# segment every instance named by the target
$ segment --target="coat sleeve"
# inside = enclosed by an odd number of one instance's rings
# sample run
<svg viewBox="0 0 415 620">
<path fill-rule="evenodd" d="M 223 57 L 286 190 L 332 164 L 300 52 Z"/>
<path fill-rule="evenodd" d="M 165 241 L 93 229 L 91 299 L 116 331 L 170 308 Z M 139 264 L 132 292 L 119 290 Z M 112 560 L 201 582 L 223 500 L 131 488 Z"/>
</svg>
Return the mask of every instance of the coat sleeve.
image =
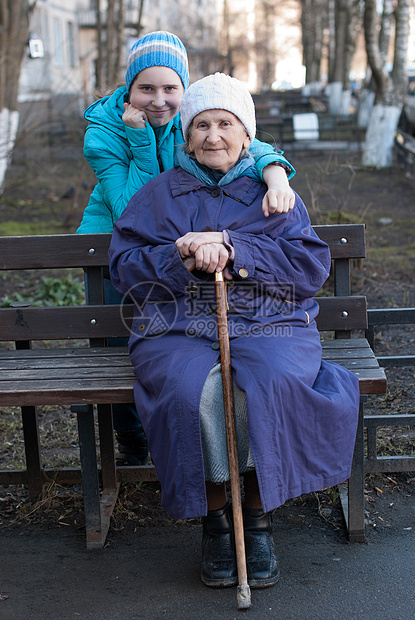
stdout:
<svg viewBox="0 0 415 620">
<path fill-rule="evenodd" d="M 228 229 L 229 236 L 235 251 L 235 257 L 231 272 L 235 279 L 263 283 L 270 293 L 286 297 L 289 289 L 293 300 L 302 300 L 313 296 L 321 287 L 328 277 L 330 270 L 331 257 L 327 244 L 320 239 L 313 230 L 305 206 L 296 194 L 296 202 L 293 210 L 285 214 L 275 214 L 271 216 L 261 234 L 245 233 Z"/>
<path fill-rule="evenodd" d="M 157 189 L 151 193 L 147 187 L 137 193 L 115 225 L 109 250 L 110 274 L 114 287 L 123 294 L 127 294 L 136 301 L 170 301 L 173 296 L 184 295 L 190 283 L 201 282 L 206 278 L 205 274 L 190 272 L 185 265 L 171 237 L 164 239 L 156 238 L 148 232 L 151 226 L 146 226 L 146 217 L 141 213 L 145 211 L 154 218 L 153 209 L 147 208 L 157 202 Z M 137 221 L 140 221 L 140 233 L 137 229 Z"/>
<path fill-rule="evenodd" d="M 249 153 L 255 160 L 255 165 L 262 181 L 264 176 L 262 176 L 263 170 L 267 165 L 274 163 L 278 163 L 283 166 L 287 173 L 288 179 L 290 179 L 294 176 L 296 172 L 294 168 L 290 163 L 283 155 L 283 151 L 277 149 L 276 151 L 270 144 L 262 142 L 256 139 L 255 138 L 249 149 Z"/>
<path fill-rule="evenodd" d="M 128 140 L 123 141 L 120 136 L 106 132 L 99 126 L 90 125 L 87 129 L 84 144 L 84 155 L 94 172 L 100 184 L 102 194 L 106 204 L 111 210 L 114 221 L 118 219 L 133 195 L 139 189 L 159 172 L 153 170 L 153 159 L 151 155 L 151 149 L 150 138 L 146 128 L 133 130 L 134 135 L 128 134 Z"/>
</svg>

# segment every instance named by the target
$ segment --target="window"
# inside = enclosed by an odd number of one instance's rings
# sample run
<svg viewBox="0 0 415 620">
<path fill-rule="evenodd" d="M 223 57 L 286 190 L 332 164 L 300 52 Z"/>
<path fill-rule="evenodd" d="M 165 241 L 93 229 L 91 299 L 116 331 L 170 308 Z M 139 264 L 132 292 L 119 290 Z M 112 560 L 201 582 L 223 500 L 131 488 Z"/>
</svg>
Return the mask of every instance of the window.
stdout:
<svg viewBox="0 0 415 620">
<path fill-rule="evenodd" d="M 68 62 L 70 67 L 75 67 L 75 51 L 74 30 L 74 26 L 72 22 L 68 22 L 67 25 L 68 52 Z"/>
<path fill-rule="evenodd" d="M 63 49 L 62 32 L 60 20 L 54 17 L 53 22 L 53 30 L 54 52 L 54 64 L 59 67 L 63 66 Z"/>
</svg>

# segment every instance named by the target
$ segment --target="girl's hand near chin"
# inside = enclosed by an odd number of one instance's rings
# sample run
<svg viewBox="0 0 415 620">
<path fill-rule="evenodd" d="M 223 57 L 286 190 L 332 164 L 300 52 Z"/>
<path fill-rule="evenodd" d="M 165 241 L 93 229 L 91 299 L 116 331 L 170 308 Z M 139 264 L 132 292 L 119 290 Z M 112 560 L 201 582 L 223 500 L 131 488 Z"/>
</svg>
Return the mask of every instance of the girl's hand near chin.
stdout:
<svg viewBox="0 0 415 620">
<path fill-rule="evenodd" d="M 140 129 L 145 127 L 148 119 L 144 111 L 134 107 L 134 106 L 129 103 L 123 103 L 125 111 L 122 117 L 123 122 L 128 126 L 132 128 Z"/>
</svg>

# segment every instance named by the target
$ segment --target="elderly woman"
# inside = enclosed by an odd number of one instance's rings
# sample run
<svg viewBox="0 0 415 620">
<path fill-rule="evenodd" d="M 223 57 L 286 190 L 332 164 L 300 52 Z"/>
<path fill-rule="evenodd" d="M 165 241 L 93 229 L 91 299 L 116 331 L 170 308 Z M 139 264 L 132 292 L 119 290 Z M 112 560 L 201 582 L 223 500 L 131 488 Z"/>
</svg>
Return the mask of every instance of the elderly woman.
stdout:
<svg viewBox="0 0 415 620">
<path fill-rule="evenodd" d="M 344 368 L 322 360 L 320 340 L 315 321 L 319 305 L 312 298 L 329 275 L 330 259 L 328 248 L 314 233 L 304 204 L 297 195 L 294 210 L 264 218 L 260 207 L 267 186 L 254 178 L 253 160 L 246 152 L 255 135 L 254 104 L 248 91 L 237 79 L 217 73 L 192 84 L 183 97 L 181 112 L 187 147 L 179 152 L 179 166 L 162 174 L 137 192 L 116 224 L 110 250 L 110 272 L 115 287 L 135 301 L 135 315 L 130 340 L 130 353 L 136 376 L 135 395 L 162 490 L 162 504 L 174 518 L 203 516 L 202 581 L 208 586 L 228 586 L 238 583 L 230 509 L 225 484 L 229 477 L 213 280 L 214 271 L 223 271 L 228 283 L 229 323 L 240 471 L 244 482 L 244 524 L 249 586 L 268 587 L 278 580 L 279 572 L 272 533 L 271 511 L 293 497 L 342 482 L 349 477 L 357 422 L 359 395 L 357 378 Z M 196 269 L 192 273 L 184 266 L 186 257 L 195 257 Z"/>
</svg>

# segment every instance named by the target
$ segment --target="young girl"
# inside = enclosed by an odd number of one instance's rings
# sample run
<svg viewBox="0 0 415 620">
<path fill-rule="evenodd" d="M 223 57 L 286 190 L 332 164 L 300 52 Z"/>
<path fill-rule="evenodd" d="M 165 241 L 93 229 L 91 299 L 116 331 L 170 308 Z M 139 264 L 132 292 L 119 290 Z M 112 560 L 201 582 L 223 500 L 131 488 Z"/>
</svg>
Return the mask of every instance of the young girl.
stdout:
<svg viewBox="0 0 415 620">
<path fill-rule="evenodd" d="M 126 77 L 126 85 L 116 89 L 113 94 L 98 100 L 86 110 L 85 117 L 90 123 L 86 130 L 84 145 L 84 155 L 94 171 L 98 181 L 89 199 L 78 233 L 112 233 L 115 223 L 121 215 L 133 195 L 148 181 L 162 172 L 174 168 L 176 148 L 184 142 L 179 111 L 183 95 L 189 84 L 188 60 L 185 47 L 177 36 L 168 32 L 161 31 L 147 34 L 134 44 L 129 56 Z M 255 160 L 257 180 L 263 180 L 269 187 L 262 204 L 264 215 L 287 212 L 294 206 L 294 195 L 287 182 L 296 172 L 280 152 L 275 152 L 271 145 L 254 140 L 249 151 Z M 114 423 L 118 441 L 117 465 L 136 465 L 145 464 L 147 457 L 147 442 L 136 411 L 133 405 L 113 405 Z M 122 298 L 107 278 L 105 289 L 105 303 L 118 303 Z M 121 345 L 119 338 L 115 345 Z"/>
</svg>

